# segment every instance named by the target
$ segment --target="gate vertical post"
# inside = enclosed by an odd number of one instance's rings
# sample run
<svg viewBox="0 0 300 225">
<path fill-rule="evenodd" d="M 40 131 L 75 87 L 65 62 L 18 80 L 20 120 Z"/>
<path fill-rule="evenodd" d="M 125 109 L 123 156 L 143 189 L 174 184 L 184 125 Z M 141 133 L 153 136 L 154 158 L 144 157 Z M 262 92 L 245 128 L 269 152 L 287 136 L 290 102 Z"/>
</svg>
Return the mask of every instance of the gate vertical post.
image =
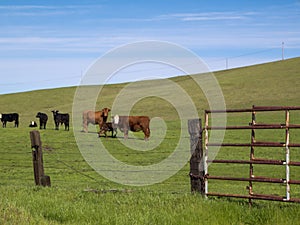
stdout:
<svg viewBox="0 0 300 225">
<path fill-rule="evenodd" d="M 286 119 L 285 123 L 286 127 L 285 144 L 285 150 L 286 158 L 285 162 L 286 168 L 286 200 L 289 201 L 290 199 L 290 183 L 289 185 L 290 179 L 290 170 L 289 166 L 290 160 L 289 140 L 290 139 L 289 134 L 289 110 L 286 110 L 286 112 L 285 119 Z"/>
<path fill-rule="evenodd" d="M 31 146 L 33 150 L 32 149 L 32 154 L 33 164 L 34 174 L 35 184 L 38 185 L 47 186 L 51 186 L 50 179 L 50 177 L 45 175 L 44 174 L 43 160 L 42 151 L 42 143 L 40 138 L 40 134 L 38 131 L 34 130 L 35 131 L 30 131 Z"/>
<path fill-rule="evenodd" d="M 204 140 L 205 138 L 204 144 L 205 148 L 204 146 L 205 151 L 204 156 L 204 172 L 205 176 L 208 175 L 208 139 L 209 135 L 208 133 L 209 117 L 209 112 L 205 110 L 205 124 L 204 131 L 205 135 Z M 207 177 L 204 177 L 205 195 L 207 198 L 208 188 L 208 181 Z"/>
<path fill-rule="evenodd" d="M 250 157 L 250 161 L 253 161 L 255 157 L 254 156 L 254 148 L 253 144 L 256 142 L 255 137 L 255 129 L 251 129 L 251 140 Z M 254 126 L 256 123 L 256 111 L 254 110 L 255 106 L 253 104 L 252 109 L 252 119 L 250 124 L 248 125 Z M 254 177 L 254 168 L 252 163 L 250 163 L 249 173 L 249 177 L 250 179 Z M 253 185 L 252 181 L 249 181 L 249 187 L 248 185 L 249 192 L 249 196 L 253 195 Z M 249 198 L 249 205 L 252 205 L 252 200 L 253 199 Z"/>
<path fill-rule="evenodd" d="M 190 172 L 191 192 L 193 193 L 197 192 L 201 194 L 201 195 L 205 195 L 204 172 L 203 156 L 202 137 L 202 130 L 201 119 L 190 119 L 192 120 L 188 120 L 188 129 L 190 136 L 190 149 L 191 153 L 190 164 Z"/>
</svg>

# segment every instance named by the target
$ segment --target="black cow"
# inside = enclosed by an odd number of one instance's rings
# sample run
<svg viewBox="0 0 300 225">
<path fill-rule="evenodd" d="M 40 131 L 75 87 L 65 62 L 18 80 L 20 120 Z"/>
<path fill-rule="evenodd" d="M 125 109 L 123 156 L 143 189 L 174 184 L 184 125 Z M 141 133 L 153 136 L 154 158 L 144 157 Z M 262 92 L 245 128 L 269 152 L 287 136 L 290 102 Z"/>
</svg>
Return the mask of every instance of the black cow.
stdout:
<svg viewBox="0 0 300 225">
<path fill-rule="evenodd" d="M 7 122 L 11 122 L 15 121 L 15 122 L 14 126 L 17 127 L 19 126 L 19 114 L 17 113 L 11 113 L 7 114 L 0 114 L 0 118 L 4 128 L 5 126 L 6 128 L 6 124 Z"/>
<path fill-rule="evenodd" d="M 40 129 L 46 129 L 46 126 L 48 118 L 47 114 L 39 112 L 38 112 L 36 116 L 36 118 L 39 118 Z"/>
<path fill-rule="evenodd" d="M 59 124 L 64 124 L 65 126 L 65 130 L 68 130 L 69 132 L 69 114 L 67 113 L 63 114 L 61 113 L 57 113 L 60 111 L 56 110 L 52 110 L 54 120 L 55 124 L 55 129 L 58 130 L 59 130 Z"/>
</svg>

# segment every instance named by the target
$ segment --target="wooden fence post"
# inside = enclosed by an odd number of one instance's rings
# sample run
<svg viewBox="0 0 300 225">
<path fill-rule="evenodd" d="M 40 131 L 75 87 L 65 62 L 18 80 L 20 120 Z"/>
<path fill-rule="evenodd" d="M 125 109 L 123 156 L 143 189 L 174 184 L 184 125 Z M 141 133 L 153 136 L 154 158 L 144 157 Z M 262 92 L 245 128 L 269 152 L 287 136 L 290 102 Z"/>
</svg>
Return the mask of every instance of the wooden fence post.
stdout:
<svg viewBox="0 0 300 225">
<path fill-rule="evenodd" d="M 198 192 L 203 195 L 205 195 L 204 169 L 203 158 L 202 136 L 202 130 L 201 119 L 190 119 L 192 120 L 188 120 L 188 128 L 190 136 L 190 149 L 191 153 L 190 164 L 190 172 L 191 192 L 193 193 Z"/>
<path fill-rule="evenodd" d="M 38 131 L 34 130 L 35 131 L 30 131 L 30 137 L 31 141 L 32 153 L 33 164 L 34 174 L 35 184 L 38 185 L 47 186 L 51 186 L 50 177 L 44 174 L 43 160 L 42 153 L 42 144 L 40 138 L 40 134 Z"/>
</svg>

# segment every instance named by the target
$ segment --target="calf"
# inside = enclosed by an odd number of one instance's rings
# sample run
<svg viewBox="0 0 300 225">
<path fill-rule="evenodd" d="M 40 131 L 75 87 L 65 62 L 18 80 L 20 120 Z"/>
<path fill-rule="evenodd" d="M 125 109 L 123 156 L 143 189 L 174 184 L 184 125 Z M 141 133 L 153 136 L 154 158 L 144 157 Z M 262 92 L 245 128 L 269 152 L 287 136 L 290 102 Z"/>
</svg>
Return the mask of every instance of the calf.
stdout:
<svg viewBox="0 0 300 225">
<path fill-rule="evenodd" d="M 46 129 L 46 126 L 48 118 L 47 114 L 39 112 L 38 112 L 36 116 L 36 118 L 39 118 L 40 129 Z"/>
<path fill-rule="evenodd" d="M 35 121 L 31 121 L 29 125 L 29 127 L 37 127 L 37 123 Z"/>
<path fill-rule="evenodd" d="M 57 110 L 52 110 L 54 120 L 55 124 L 55 129 L 58 130 L 59 130 L 59 124 L 64 124 L 65 126 L 65 130 L 68 130 L 69 132 L 69 114 L 67 113 L 63 113 L 65 114 L 59 113 L 59 111 Z"/>
<path fill-rule="evenodd" d="M 13 122 L 13 121 L 15 122 L 14 127 L 18 127 L 19 125 L 19 114 L 17 113 L 11 113 L 7 114 L 0 114 L 0 118 L 2 123 L 3 128 L 6 127 L 6 123 L 9 122 Z"/>
<path fill-rule="evenodd" d="M 107 131 L 111 131 L 111 137 L 114 138 L 116 137 L 117 133 L 117 128 L 118 127 L 114 126 L 114 124 L 110 122 L 105 122 L 107 123 L 103 123 L 99 132 L 99 135 L 97 136 L 101 137 L 99 136 L 104 133 L 105 137 L 107 137 Z M 115 135 L 114 133 L 115 131 Z"/>
</svg>

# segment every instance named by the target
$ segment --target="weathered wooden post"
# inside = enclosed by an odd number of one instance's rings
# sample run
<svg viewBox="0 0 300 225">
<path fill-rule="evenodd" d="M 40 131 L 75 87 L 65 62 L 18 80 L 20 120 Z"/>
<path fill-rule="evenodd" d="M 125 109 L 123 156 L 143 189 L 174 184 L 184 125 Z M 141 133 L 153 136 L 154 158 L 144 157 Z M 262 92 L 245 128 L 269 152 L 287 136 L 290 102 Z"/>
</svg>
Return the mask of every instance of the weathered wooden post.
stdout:
<svg viewBox="0 0 300 225">
<path fill-rule="evenodd" d="M 38 185 L 47 186 L 51 186 L 50 177 L 46 175 L 44 175 L 43 161 L 42 152 L 42 144 L 40 138 L 40 134 L 38 131 L 34 130 L 35 131 L 30 131 L 30 135 L 32 151 L 33 164 L 34 174 L 35 184 Z"/>
<path fill-rule="evenodd" d="M 201 119 L 190 119 L 192 120 L 188 120 L 188 128 L 190 136 L 190 149 L 191 153 L 190 164 L 190 172 L 191 192 L 196 193 L 194 192 L 199 192 L 200 194 L 205 195 L 204 169 L 203 158 L 202 136 L 202 130 Z"/>
</svg>

